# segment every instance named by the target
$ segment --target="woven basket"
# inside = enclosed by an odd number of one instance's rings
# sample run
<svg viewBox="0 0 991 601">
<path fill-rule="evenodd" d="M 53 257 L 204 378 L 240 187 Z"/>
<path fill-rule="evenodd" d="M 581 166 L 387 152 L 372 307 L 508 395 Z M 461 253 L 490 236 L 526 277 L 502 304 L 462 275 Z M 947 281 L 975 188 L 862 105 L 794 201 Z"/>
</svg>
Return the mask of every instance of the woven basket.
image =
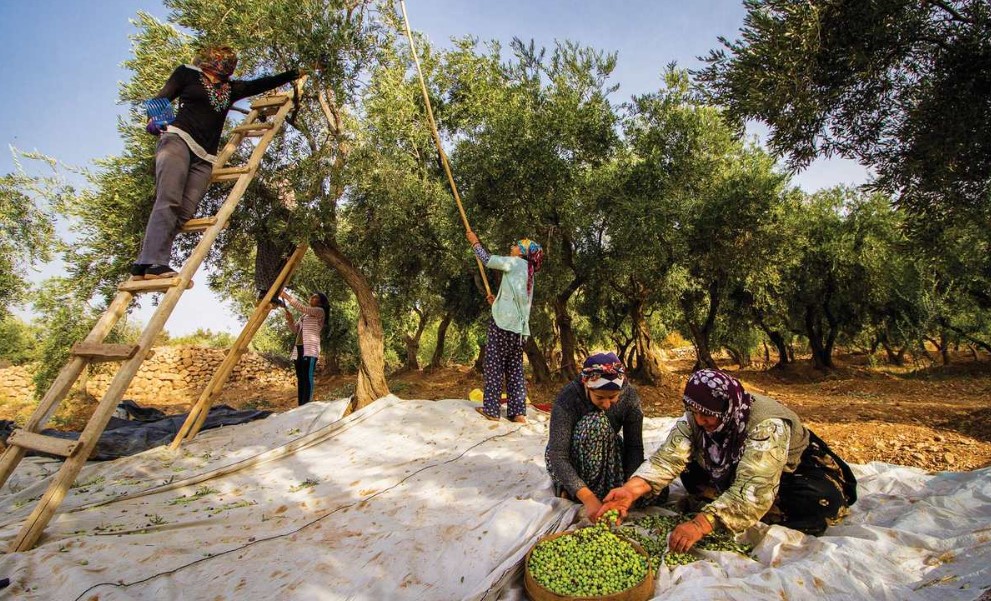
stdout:
<svg viewBox="0 0 991 601">
<path fill-rule="evenodd" d="M 648 563 L 648 570 L 641 582 L 627 589 L 609 595 L 585 597 L 575 597 L 563 595 L 553 592 L 538 583 L 533 577 L 530 570 L 530 557 L 536 545 L 544 541 L 571 534 L 575 531 L 566 531 L 541 537 L 526 554 L 524 565 L 524 587 L 528 597 L 532 601 L 645 601 L 651 598 L 654 592 L 654 574 Z M 620 537 L 627 542 L 640 554 L 649 559 L 649 554 L 635 541 Z"/>
</svg>

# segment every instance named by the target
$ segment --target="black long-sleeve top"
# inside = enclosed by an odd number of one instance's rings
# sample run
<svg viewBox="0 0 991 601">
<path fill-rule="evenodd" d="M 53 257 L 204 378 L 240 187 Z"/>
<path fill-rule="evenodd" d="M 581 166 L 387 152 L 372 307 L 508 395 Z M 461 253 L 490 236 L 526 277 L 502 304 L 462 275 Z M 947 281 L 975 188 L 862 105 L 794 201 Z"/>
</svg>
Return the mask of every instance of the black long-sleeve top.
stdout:
<svg viewBox="0 0 991 601">
<path fill-rule="evenodd" d="M 549 467 L 574 498 L 578 490 L 586 486 L 570 460 L 571 445 L 574 429 L 579 420 L 589 413 L 600 411 L 588 398 L 581 380 L 576 378 L 562 389 L 555 401 L 551 414 L 547 452 Z M 644 417 L 638 396 L 634 387 L 628 383 L 622 389 L 619 400 L 605 412 L 613 429 L 618 434 L 622 428 L 623 444 L 622 455 L 624 478 L 628 480 L 644 461 L 644 452 L 642 430 Z"/>
<path fill-rule="evenodd" d="M 201 80 L 201 73 L 198 69 L 182 64 L 173 72 L 156 98 L 166 98 L 173 102 L 178 97 L 180 102 L 176 120 L 171 124 L 189 134 L 203 149 L 213 155 L 217 152 L 226 116 L 231 104 L 241 99 L 271 90 L 299 78 L 298 71 L 294 69 L 276 75 L 250 80 L 231 80 L 230 103 L 220 113 L 211 105 L 208 93 Z"/>
</svg>

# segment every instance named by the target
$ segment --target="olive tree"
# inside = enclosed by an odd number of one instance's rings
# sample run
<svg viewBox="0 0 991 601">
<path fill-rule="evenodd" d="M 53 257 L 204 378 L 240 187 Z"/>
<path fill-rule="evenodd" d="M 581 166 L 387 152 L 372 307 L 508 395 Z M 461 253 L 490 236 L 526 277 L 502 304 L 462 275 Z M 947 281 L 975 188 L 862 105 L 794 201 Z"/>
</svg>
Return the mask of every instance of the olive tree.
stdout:
<svg viewBox="0 0 991 601">
<path fill-rule="evenodd" d="M 805 166 L 819 156 L 841 155 L 858 161 L 877 172 L 877 184 L 913 213 L 935 220 L 986 206 L 991 190 L 991 112 L 987 100 L 991 77 L 991 6 L 985 0 L 895 0 L 864 2 L 838 2 L 831 0 L 744 0 L 747 14 L 738 40 L 721 39 L 722 48 L 711 52 L 699 74 L 719 103 L 724 104 L 735 118 L 760 120 L 770 127 L 769 143 L 774 151 L 788 155 L 795 166 Z"/>
</svg>

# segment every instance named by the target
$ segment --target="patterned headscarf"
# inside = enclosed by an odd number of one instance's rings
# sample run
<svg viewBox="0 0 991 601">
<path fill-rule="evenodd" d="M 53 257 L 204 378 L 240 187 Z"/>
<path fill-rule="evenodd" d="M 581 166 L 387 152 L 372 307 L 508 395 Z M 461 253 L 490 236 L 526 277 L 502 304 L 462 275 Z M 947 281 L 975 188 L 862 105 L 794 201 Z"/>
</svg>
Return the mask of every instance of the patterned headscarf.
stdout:
<svg viewBox="0 0 991 601">
<path fill-rule="evenodd" d="M 615 353 L 600 353 L 589 356 L 585 361 L 580 376 L 582 383 L 591 389 L 602 390 L 620 390 L 625 382 L 625 368 Z"/>
<path fill-rule="evenodd" d="M 744 391 L 742 384 L 731 376 L 719 370 L 703 369 L 693 373 L 686 385 L 683 400 L 686 410 L 720 418 L 721 422 L 715 431 L 709 433 L 700 428 L 702 449 L 702 466 L 721 491 L 724 487 L 725 481 L 742 457 L 747 436 L 747 426 L 753 402 L 752 396 Z"/>
<path fill-rule="evenodd" d="M 194 64 L 202 70 L 209 72 L 223 81 L 227 81 L 233 74 L 238 62 L 237 56 L 233 49 L 227 46 L 210 46 L 202 49 L 197 55 Z"/>
<path fill-rule="evenodd" d="M 224 112 L 229 108 L 231 87 L 229 80 L 235 69 L 238 61 L 237 57 L 233 50 L 226 46 L 206 47 L 198 53 L 194 63 L 201 71 L 201 82 L 207 93 L 211 106 L 218 112 Z M 207 72 L 221 81 L 215 84 L 206 76 Z"/>
<path fill-rule="evenodd" d="M 527 238 L 517 240 L 516 243 L 521 253 L 521 257 L 527 261 L 528 265 L 527 291 L 529 294 L 532 290 L 535 273 L 540 271 L 544 256 L 544 252 L 540 244 Z"/>
</svg>

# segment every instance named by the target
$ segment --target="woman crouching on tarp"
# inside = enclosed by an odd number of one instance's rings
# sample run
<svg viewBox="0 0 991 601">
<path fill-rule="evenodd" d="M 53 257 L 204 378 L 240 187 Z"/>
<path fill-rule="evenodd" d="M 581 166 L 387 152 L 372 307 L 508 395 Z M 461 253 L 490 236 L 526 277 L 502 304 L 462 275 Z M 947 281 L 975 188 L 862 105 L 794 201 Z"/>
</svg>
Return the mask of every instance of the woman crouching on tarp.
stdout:
<svg viewBox="0 0 991 601">
<path fill-rule="evenodd" d="M 670 550 L 684 553 L 716 527 L 740 533 L 762 519 L 814 535 L 822 534 L 830 522 L 839 521 L 856 499 L 856 481 L 849 467 L 788 408 L 768 397 L 746 393 L 738 380 L 718 370 L 705 369 L 693 373 L 684 391 L 685 416 L 677 421 L 666 440 L 623 486 L 610 491 L 595 518 L 614 508 L 623 515 L 643 494 L 662 489 L 679 476 L 688 493 L 706 504 L 694 518 L 679 525 L 671 533 Z"/>
<path fill-rule="evenodd" d="M 624 368 L 615 353 L 598 353 L 588 357 L 579 376 L 560 391 L 552 407 L 545 461 L 557 495 L 584 503 L 586 516 L 591 518 L 599 511 L 602 499 L 610 489 L 621 485 L 643 463 L 644 453 L 642 434 L 643 415 L 639 398 L 632 384 L 626 381 Z"/>
</svg>

